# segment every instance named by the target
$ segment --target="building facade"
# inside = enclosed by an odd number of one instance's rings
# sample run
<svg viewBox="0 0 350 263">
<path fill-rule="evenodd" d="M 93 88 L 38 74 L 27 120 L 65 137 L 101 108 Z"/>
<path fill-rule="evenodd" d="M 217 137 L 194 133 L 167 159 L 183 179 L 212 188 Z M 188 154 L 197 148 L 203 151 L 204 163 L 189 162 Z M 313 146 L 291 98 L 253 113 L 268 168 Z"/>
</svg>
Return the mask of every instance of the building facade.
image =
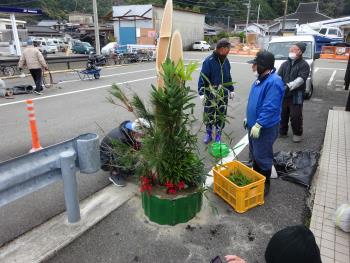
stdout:
<svg viewBox="0 0 350 263">
<path fill-rule="evenodd" d="M 112 12 L 107 16 L 108 20 L 112 20 L 114 25 L 114 34 L 116 39 L 121 45 L 130 44 L 145 44 L 143 45 L 155 44 L 158 37 L 159 31 L 164 9 L 163 7 L 148 5 L 127 5 L 125 6 L 113 6 Z M 204 25 L 205 15 L 199 13 L 183 10 L 174 9 L 173 14 L 173 30 L 179 30 L 182 36 L 184 50 L 189 49 L 193 43 L 193 42 L 204 39 Z"/>
</svg>

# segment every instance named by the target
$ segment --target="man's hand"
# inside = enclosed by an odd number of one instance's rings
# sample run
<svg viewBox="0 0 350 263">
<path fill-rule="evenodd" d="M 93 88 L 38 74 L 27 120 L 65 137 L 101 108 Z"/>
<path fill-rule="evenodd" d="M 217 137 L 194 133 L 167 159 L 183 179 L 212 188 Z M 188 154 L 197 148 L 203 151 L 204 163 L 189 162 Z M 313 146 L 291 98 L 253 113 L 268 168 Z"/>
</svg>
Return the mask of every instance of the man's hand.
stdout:
<svg viewBox="0 0 350 263">
<path fill-rule="evenodd" d="M 234 91 L 233 91 L 229 93 L 229 97 L 232 101 L 234 99 L 235 95 Z"/>
<path fill-rule="evenodd" d="M 257 123 L 252 127 L 250 135 L 253 139 L 258 139 L 260 135 L 260 131 L 262 127 L 260 124 Z"/>
<path fill-rule="evenodd" d="M 247 121 L 246 117 L 243 121 L 243 127 L 246 131 L 247 127 Z"/>
<path fill-rule="evenodd" d="M 227 262 L 228 263 L 247 263 L 246 261 L 239 257 L 235 255 L 226 255 L 225 258 Z"/>
<path fill-rule="evenodd" d="M 48 71 L 50 69 L 47 67 L 48 66 L 44 67 L 44 70 Z"/>
</svg>

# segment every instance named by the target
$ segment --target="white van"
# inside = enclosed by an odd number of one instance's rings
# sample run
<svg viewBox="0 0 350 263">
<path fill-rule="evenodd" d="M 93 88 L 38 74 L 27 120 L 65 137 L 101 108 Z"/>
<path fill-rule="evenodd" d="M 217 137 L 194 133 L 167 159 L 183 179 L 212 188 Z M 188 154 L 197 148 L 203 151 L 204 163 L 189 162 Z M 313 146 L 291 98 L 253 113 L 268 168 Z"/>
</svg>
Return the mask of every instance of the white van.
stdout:
<svg viewBox="0 0 350 263">
<path fill-rule="evenodd" d="M 58 52 L 57 46 L 52 42 L 48 41 L 41 41 L 35 40 L 35 42 L 37 42 L 39 50 L 43 53 L 47 53 L 48 54 L 53 53 L 54 55 L 57 51 Z"/>
<path fill-rule="evenodd" d="M 310 68 L 310 74 L 306 82 L 305 99 L 310 99 L 313 93 L 313 71 L 315 56 L 315 46 L 316 44 L 314 36 L 310 35 L 297 35 L 295 36 L 290 36 L 273 38 L 269 43 L 268 47 L 268 51 L 274 54 L 275 58 L 275 65 L 277 72 L 281 65 L 288 59 L 289 51 L 290 47 L 297 42 L 304 42 L 306 45 L 306 50 L 303 55 L 305 61 L 309 64 Z"/>
</svg>

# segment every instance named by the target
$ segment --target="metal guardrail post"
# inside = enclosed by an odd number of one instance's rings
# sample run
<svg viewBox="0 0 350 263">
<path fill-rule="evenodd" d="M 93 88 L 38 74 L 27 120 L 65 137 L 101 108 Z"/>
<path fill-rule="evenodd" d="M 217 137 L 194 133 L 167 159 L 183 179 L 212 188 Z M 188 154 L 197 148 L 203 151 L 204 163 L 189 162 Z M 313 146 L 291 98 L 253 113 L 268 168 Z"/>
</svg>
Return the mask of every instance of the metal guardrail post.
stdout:
<svg viewBox="0 0 350 263">
<path fill-rule="evenodd" d="M 62 176 L 63 180 L 65 201 L 69 223 L 74 223 L 80 221 L 80 214 L 78 194 L 77 188 L 76 171 L 75 163 L 76 155 L 73 151 L 67 151 L 60 154 L 60 163 Z"/>
<path fill-rule="evenodd" d="M 99 139 L 98 135 L 90 133 L 81 135 L 77 137 L 55 145 L 50 146 L 38 151 L 31 153 L 0 163 L 0 207 L 10 203 L 18 199 L 49 185 L 61 179 L 63 180 L 65 201 L 69 223 L 79 222 L 80 218 L 80 214 L 76 173 L 78 171 L 85 174 L 89 174 L 96 173 L 100 168 Z"/>
</svg>

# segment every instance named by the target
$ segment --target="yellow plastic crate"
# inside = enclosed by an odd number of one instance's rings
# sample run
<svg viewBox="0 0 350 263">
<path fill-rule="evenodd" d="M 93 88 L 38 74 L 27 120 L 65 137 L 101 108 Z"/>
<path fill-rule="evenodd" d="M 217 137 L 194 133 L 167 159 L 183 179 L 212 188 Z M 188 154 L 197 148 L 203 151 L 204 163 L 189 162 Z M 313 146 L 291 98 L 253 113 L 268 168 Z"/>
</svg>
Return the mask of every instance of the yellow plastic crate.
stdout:
<svg viewBox="0 0 350 263">
<path fill-rule="evenodd" d="M 243 213 L 252 208 L 264 204 L 264 190 L 265 182 L 266 178 L 262 175 L 238 161 L 233 161 L 223 165 L 214 167 L 213 171 L 214 175 L 214 192 L 217 194 L 233 207 L 235 211 L 239 213 Z M 239 187 L 228 179 L 231 173 L 237 171 L 249 178 L 254 180 L 254 182 L 250 184 L 243 187 Z"/>
</svg>

